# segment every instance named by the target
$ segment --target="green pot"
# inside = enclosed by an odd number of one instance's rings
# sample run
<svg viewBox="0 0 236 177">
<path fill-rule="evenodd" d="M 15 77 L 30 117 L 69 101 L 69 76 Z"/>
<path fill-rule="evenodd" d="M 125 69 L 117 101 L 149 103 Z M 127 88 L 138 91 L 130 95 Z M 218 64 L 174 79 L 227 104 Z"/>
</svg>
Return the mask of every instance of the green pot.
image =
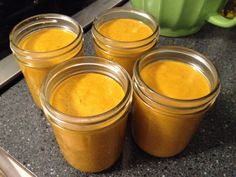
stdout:
<svg viewBox="0 0 236 177">
<path fill-rule="evenodd" d="M 228 0 L 131 0 L 131 5 L 135 8 L 141 9 L 151 14 L 155 17 L 157 21 L 160 25 L 160 34 L 164 36 L 176 37 L 180 36 L 184 36 L 192 34 L 200 30 L 200 28 L 204 25 L 206 21 L 218 26 L 227 28 L 232 27 L 236 25 L 236 17 L 232 19 L 228 19 L 222 16 L 218 13 L 224 6 Z"/>
</svg>

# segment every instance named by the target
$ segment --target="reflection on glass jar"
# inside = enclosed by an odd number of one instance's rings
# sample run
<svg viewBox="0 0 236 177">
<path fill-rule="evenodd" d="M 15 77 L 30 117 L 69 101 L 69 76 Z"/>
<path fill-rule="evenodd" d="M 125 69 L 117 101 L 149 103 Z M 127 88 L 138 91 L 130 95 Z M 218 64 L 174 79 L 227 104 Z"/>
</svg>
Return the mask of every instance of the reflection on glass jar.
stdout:
<svg viewBox="0 0 236 177">
<path fill-rule="evenodd" d="M 103 13 L 95 19 L 94 24 L 92 28 L 92 34 L 96 51 L 96 55 L 101 56 L 114 61 L 118 63 L 126 69 L 130 75 L 132 75 L 133 67 L 136 60 L 144 53 L 148 51 L 156 45 L 159 35 L 159 27 L 154 18 L 147 14 L 143 12 L 132 9 L 118 8 L 114 8 Z"/>
<path fill-rule="evenodd" d="M 41 108 L 39 97 L 39 93 L 42 82 L 44 78 L 50 69 L 54 66 L 75 56 L 82 55 L 83 51 L 83 31 L 80 25 L 76 21 L 69 17 L 64 15 L 56 14 L 42 14 L 35 16 L 31 17 L 21 22 L 15 26 L 10 35 L 10 46 L 13 53 L 22 71 L 24 76 L 33 98 L 37 106 Z"/>
<path fill-rule="evenodd" d="M 73 167 L 86 172 L 98 172 L 108 168 L 118 159 L 122 151 L 127 118 L 130 109 L 132 98 L 132 87 L 131 80 L 127 72 L 117 64 L 105 59 L 90 56 L 80 57 L 65 62 L 59 65 L 50 71 L 43 84 L 40 97 L 42 103 L 43 111 L 53 127 L 54 133 L 60 148 L 65 158 Z"/>
<path fill-rule="evenodd" d="M 139 60 L 137 62 L 134 69 L 134 100 L 132 122 L 132 130 L 135 141 L 143 150 L 152 155 L 159 157 L 168 157 L 173 156 L 181 152 L 186 147 L 204 115 L 215 101 L 220 91 L 220 82 L 218 73 L 214 66 L 207 58 L 195 51 L 181 47 L 161 47 L 160 49 L 154 50 Z"/>
</svg>

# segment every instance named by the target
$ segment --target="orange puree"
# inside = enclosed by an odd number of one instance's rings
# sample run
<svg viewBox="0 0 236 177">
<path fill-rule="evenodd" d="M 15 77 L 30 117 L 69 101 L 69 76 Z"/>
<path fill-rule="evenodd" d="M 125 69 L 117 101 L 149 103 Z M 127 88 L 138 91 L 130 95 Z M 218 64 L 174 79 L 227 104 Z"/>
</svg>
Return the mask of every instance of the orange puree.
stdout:
<svg viewBox="0 0 236 177">
<path fill-rule="evenodd" d="M 147 85 L 158 93 L 168 97 L 177 99 L 186 100 L 199 98 L 207 95 L 210 91 L 209 83 L 207 79 L 198 70 L 194 69 L 191 65 L 180 62 L 170 61 L 159 61 L 149 65 L 144 68 L 141 72 L 141 76 L 143 80 Z"/>
<path fill-rule="evenodd" d="M 188 109 L 186 114 L 186 110 L 177 109 L 180 103 L 176 102 L 174 106 L 168 106 L 168 99 L 167 101 L 160 97 L 160 105 L 158 101 L 149 105 L 140 98 L 136 92 L 134 95 L 134 109 L 132 122 L 134 139 L 141 148 L 148 153 L 158 157 L 169 157 L 177 154 L 183 150 L 187 145 L 198 126 L 203 116 L 207 109 L 201 111 L 193 112 L 194 109 Z M 167 61 L 159 61 L 146 65 L 141 71 L 141 77 L 145 84 L 149 86 L 153 91 L 170 98 L 174 98 L 188 102 L 187 101 L 205 96 L 210 92 L 210 84 L 203 74 L 190 65 L 182 62 L 171 61 L 165 60 Z"/>
<path fill-rule="evenodd" d="M 65 159 L 74 167 L 82 171 L 91 172 L 96 172 L 101 171 L 109 167 L 117 160 L 121 153 L 125 130 L 126 125 L 127 115 L 118 114 L 114 116 L 123 117 L 111 123 L 113 117 L 110 117 L 106 122 L 93 125 L 93 129 L 83 130 L 71 130 L 61 127 L 54 123 L 52 124 L 56 138 Z M 89 119 L 95 118 L 87 116 L 95 116 L 107 112 L 117 106 L 124 97 L 124 91 L 120 84 L 106 75 L 93 73 L 85 73 L 83 74 L 78 74 L 70 77 L 62 81 L 53 91 L 50 100 L 52 106 L 59 111 L 71 116 L 79 117 L 77 119 L 83 119 L 79 116 Z"/>
<path fill-rule="evenodd" d="M 132 75 L 133 67 L 135 62 L 142 54 L 150 49 L 155 46 L 156 42 L 156 36 L 152 36 L 154 32 L 152 28 L 143 22 L 138 20 L 132 19 L 114 19 L 103 23 L 98 28 L 99 33 L 106 37 L 104 41 L 100 39 L 97 40 L 95 34 L 95 44 L 96 54 L 98 55 L 114 61 L 118 63 L 126 69 L 130 75 Z M 106 42 L 108 37 L 110 40 L 110 42 Z"/>
<path fill-rule="evenodd" d="M 20 67 L 23 73 L 28 86 L 35 101 L 38 106 L 41 107 L 39 99 L 39 93 L 42 82 L 45 76 L 52 67 L 59 63 L 71 58 L 79 53 L 82 48 L 82 44 L 77 45 L 67 46 L 70 44 L 76 39 L 77 35 L 70 31 L 60 28 L 45 28 L 31 33 L 26 36 L 19 42 L 18 47 L 24 50 L 29 51 L 28 58 L 24 61 L 24 59 L 18 61 L 22 61 L 24 62 L 19 62 Z"/>
<path fill-rule="evenodd" d="M 124 96 L 124 92 L 121 86 L 114 80 L 107 76 L 100 74 L 90 73 L 85 74 L 79 74 L 71 77 L 65 80 L 58 86 L 54 92 L 51 100 L 51 104 L 57 109 L 62 112 L 74 116 L 81 116 L 83 117 L 88 116 L 92 116 L 100 114 L 106 112 L 114 107 L 121 101 Z"/>
<path fill-rule="evenodd" d="M 47 52 L 59 49 L 66 46 L 72 42 L 76 37 L 76 34 L 70 31 L 58 28 L 46 28 L 32 33 L 21 40 L 19 44 L 19 47 L 25 50 L 28 50 L 34 52 Z"/>
<path fill-rule="evenodd" d="M 108 21 L 101 25 L 99 29 L 99 32 L 105 36 L 111 39 L 118 41 L 136 41 L 144 39 L 148 37 L 153 34 L 153 31 L 149 26 L 142 22 L 137 20 L 131 19 L 116 19 L 114 20 Z"/>
</svg>

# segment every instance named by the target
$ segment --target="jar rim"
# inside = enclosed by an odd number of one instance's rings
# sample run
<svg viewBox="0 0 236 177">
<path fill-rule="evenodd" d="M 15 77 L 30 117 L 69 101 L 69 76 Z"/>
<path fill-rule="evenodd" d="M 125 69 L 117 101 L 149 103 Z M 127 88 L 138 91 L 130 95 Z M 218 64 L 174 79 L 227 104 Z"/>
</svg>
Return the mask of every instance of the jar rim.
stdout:
<svg viewBox="0 0 236 177">
<path fill-rule="evenodd" d="M 106 121 L 111 117 L 117 114 L 122 111 L 122 108 L 126 105 L 131 102 L 132 98 L 132 94 L 133 88 L 131 83 L 131 79 L 129 75 L 126 70 L 116 63 L 101 57 L 93 56 L 83 56 L 79 57 L 76 57 L 62 63 L 61 63 L 51 70 L 46 77 L 42 85 L 40 93 L 40 98 L 43 109 L 47 114 L 51 116 L 56 120 L 60 122 L 66 122 L 64 123 L 74 124 L 89 125 L 99 123 Z M 118 73 L 118 72 L 122 73 L 127 83 L 127 87 L 125 91 L 124 89 L 125 94 L 121 101 L 113 108 L 103 113 L 91 116 L 75 116 L 64 113 L 54 108 L 49 102 L 49 100 L 46 95 L 47 95 L 47 86 L 56 78 L 58 73 L 61 73 L 66 71 L 75 65 L 78 67 L 82 67 L 86 65 L 91 67 L 92 65 L 97 66 L 111 70 L 113 70 Z M 104 65 L 109 65 L 107 66 Z"/>
<path fill-rule="evenodd" d="M 159 36 L 160 29 L 159 25 L 156 21 L 154 17 L 152 15 L 148 14 L 142 10 L 134 9 L 136 8 L 126 7 L 114 7 L 116 8 L 109 9 L 104 11 L 97 16 L 94 20 L 92 28 L 92 34 L 94 38 L 94 34 L 93 31 L 95 31 L 95 33 L 107 41 L 110 42 L 116 43 L 119 47 L 120 46 L 127 44 L 134 44 L 143 42 L 147 40 L 156 36 Z M 151 35 L 146 37 L 146 38 L 133 41 L 124 41 L 114 40 L 106 36 L 99 32 L 99 30 L 96 25 L 101 18 L 110 13 L 130 13 L 138 15 L 136 16 L 140 16 L 144 17 L 153 23 L 155 27 L 152 34 Z M 107 21 L 109 21 L 108 19 Z"/>
<path fill-rule="evenodd" d="M 142 87 L 145 88 L 145 92 L 147 92 L 161 99 L 163 99 L 167 102 L 174 103 L 172 102 L 179 103 L 186 103 L 186 104 L 195 102 L 199 102 L 209 98 L 214 98 L 214 94 L 218 91 L 219 93 L 220 87 L 220 82 L 219 73 L 217 69 L 211 61 L 206 57 L 202 54 L 198 52 L 188 48 L 180 46 L 163 46 L 158 48 L 157 48 L 146 54 L 137 60 L 134 66 L 133 73 L 134 78 L 134 82 L 139 84 L 141 88 Z M 205 61 L 211 66 L 214 71 L 216 75 L 216 82 L 210 92 L 206 95 L 198 98 L 192 99 L 182 99 L 172 98 L 159 93 L 147 85 L 142 78 L 139 71 L 140 71 L 140 62 L 146 58 L 156 54 L 161 52 L 165 53 L 166 52 L 180 53 L 186 55 L 192 55 L 193 59 L 195 57 L 199 57 Z M 146 98 L 152 101 L 158 103 L 152 98 L 150 98 L 145 95 L 146 94 L 142 92 L 142 93 L 145 97 Z M 167 105 L 171 107 L 173 106 Z M 159 101 L 158 104 L 160 104 Z M 173 108 L 175 108 L 174 105 Z M 166 104 L 161 104 L 164 105 Z"/>
<path fill-rule="evenodd" d="M 98 50 L 101 50 L 108 55 L 112 55 L 113 56 L 118 57 L 122 56 L 126 58 L 130 58 L 129 57 L 132 58 L 134 54 L 136 57 L 137 53 L 138 52 L 133 52 L 132 54 L 132 50 L 138 49 L 142 47 L 145 47 L 146 45 L 153 44 L 152 48 L 153 47 L 158 43 L 158 40 L 155 39 L 153 40 L 148 43 L 141 46 L 130 48 L 129 49 L 129 56 L 126 55 L 128 54 L 124 53 L 112 53 L 108 50 L 106 50 L 99 45 L 96 41 L 94 41 L 94 45 L 100 49 Z M 106 46 L 107 48 L 112 50 L 113 49 L 117 49 L 114 47 Z M 137 54 L 142 54 L 143 52 L 141 51 Z"/>
<path fill-rule="evenodd" d="M 77 41 L 80 41 L 84 39 L 82 37 L 83 33 L 83 29 L 77 21 L 70 17 L 66 15 L 54 13 L 43 13 L 45 14 L 40 14 L 29 17 L 23 20 L 16 25 L 14 27 L 11 31 L 9 36 L 10 40 L 10 45 L 14 52 L 15 51 L 20 51 L 26 54 L 26 55 L 28 54 L 32 55 L 49 54 L 56 53 L 70 47 L 71 46 Z M 54 18 L 67 21 L 68 21 L 77 27 L 78 27 L 79 32 L 78 34 L 74 33 L 76 34 L 76 38 L 71 42 L 65 46 L 62 47 L 54 50 L 43 52 L 37 52 L 20 48 L 15 42 L 13 39 L 14 35 L 18 28 L 24 28 L 30 21 L 35 19 L 37 20 L 41 19 L 39 20 L 45 19 L 50 20 L 50 18 Z M 54 23 L 58 22 L 54 19 L 55 20 Z M 40 23 L 42 23 L 41 21 Z M 24 26 L 21 26 L 22 25 Z"/>
</svg>

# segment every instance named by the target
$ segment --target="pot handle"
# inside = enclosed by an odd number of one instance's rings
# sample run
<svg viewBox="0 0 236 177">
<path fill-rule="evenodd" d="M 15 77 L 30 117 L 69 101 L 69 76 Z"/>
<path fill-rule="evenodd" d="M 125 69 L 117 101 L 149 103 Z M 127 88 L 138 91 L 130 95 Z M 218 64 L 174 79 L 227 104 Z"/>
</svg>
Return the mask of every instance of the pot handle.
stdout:
<svg viewBox="0 0 236 177">
<path fill-rule="evenodd" d="M 235 26 L 236 24 L 236 17 L 232 18 L 234 19 L 229 19 L 224 17 L 217 13 L 210 15 L 209 16 L 207 19 L 208 22 L 217 26 L 225 28 L 229 28 Z"/>
</svg>

